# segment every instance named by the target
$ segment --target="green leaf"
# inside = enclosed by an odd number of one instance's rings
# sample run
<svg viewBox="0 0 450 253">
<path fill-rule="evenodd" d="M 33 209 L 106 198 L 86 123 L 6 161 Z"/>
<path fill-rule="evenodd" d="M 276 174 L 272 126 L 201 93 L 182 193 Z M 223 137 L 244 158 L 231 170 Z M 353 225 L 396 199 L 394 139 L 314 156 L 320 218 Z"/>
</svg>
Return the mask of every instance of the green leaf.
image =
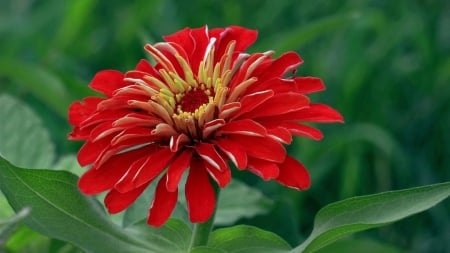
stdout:
<svg viewBox="0 0 450 253">
<path fill-rule="evenodd" d="M 271 209 L 273 202 L 262 194 L 260 190 L 252 188 L 237 180 L 233 179 L 229 185 L 220 192 L 218 203 L 218 207 L 214 222 L 215 225 L 224 226 L 231 225 L 242 218 L 251 218 L 257 215 L 265 214 Z"/>
<path fill-rule="evenodd" d="M 232 227 L 215 230 L 211 235 L 210 241 L 207 246 L 213 248 L 221 249 L 228 253 L 232 253 L 236 252 L 243 253 L 252 253 L 256 252 L 261 253 L 277 253 L 288 252 L 291 248 L 288 243 L 283 240 L 282 238 L 275 234 L 252 226 L 242 225 Z"/>
<path fill-rule="evenodd" d="M 220 249 L 204 246 L 199 246 L 201 247 L 196 247 L 192 249 L 189 253 L 227 253 L 227 251 Z"/>
<path fill-rule="evenodd" d="M 6 94 L 0 94 L 0 119 L 4 119 L 0 125 L 0 154 L 17 166 L 33 168 L 48 167 L 52 164 L 55 158 L 55 149 L 48 132 L 43 125 L 39 117 L 28 107 L 13 97 Z"/>
<path fill-rule="evenodd" d="M 140 238 L 150 244 L 150 248 L 156 252 L 186 253 L 188 250 L 192 233 L 191 229 L 182 221 L 177 219 L 169 219 L 163 227 L 159 228 L 152 227 L 148 225 L 145 221 L 140 222 L 130 227 L 125 229 L 126 233 L 131 236 L 135 236 Z"/>
<path fill-rule="evenodd" d="M 28 93 L 30 92 L 62 117 L 65 118 L 67 114 L 67 108 L 72 100 L 70 95 L 63 83 L 55 74 L 40 66 L 9 59 L 6 61 L 0 60 L 0 75 L 4 75 L 12 80 L 19 85 L 24 87 Z"/>
<path fill-rule="evenodd" d="M 348 252 L 354 252 L 375 253 L 403 253 L 405 252 L 391 245 L 386 244 L 375 241 L 371 239 L 362 238 L 360 239 L 347 239 L 335 242 L 317 251 L 317 253 L 325 253 Z"/>
<path fill-rule="evenodd" d="M 102 253 L 107 252 L 115 253 L 168 252 L 158 244 L 154 244 L 142 235 L 123 230 L 108 220 L 103 210 L 95 199 L 83 196 L 77 189 L 77 177 L 70 173 L 63 171 L 31 169 L 24 169 L 13 166 L 4 159 L 0 157 L 0 188 L 15 211 L 20 210 L 25 207 L 31 207 L 31 214 L 23 220 L 26 225 L 39 232 L 50 237 L 70 242 L 88 252 Z M 165 235 L 158 235 L 161 240 L 165 240 Z"/>
<path fill-rule="evenodd" d="M 399 220 L 428 209 L 450 196 L 450 182 L 436 184 L 402 190 L 386 192 L 372 195 L 351 198 L 331 204 L 320 210 L 316 216 L 313 231 L 306 241 L 291 252 L 295 253 L 301 253 L 314 252 L 323 247 L 343 237 L 352 233 L 386 225 Z"/>
</svg>

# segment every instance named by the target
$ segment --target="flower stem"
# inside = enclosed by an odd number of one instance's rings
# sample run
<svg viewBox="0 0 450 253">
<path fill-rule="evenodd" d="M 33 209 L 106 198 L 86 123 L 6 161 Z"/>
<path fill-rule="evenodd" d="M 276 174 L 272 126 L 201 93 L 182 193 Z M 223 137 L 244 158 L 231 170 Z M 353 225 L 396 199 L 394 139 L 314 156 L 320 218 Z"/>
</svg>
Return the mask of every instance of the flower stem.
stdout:
<svg viewBox="0 0 450 253">
<path fill-rule="evenodd" d="M 207 245 L 209 239 L 210 233 L 211 233 L 217 209 L 218 196 L 219 196 L 220 189 L 219 187 L 215 187 L 216 193 L 216 206 L 213 214 L 212 215 L 206 222 L 202 223 L 196 223 L 194 226 L 190 244 L 189 249 L 189 251 L 193 249 L 194 247 L 199 246 L 203 246 Z"/>
</svg>

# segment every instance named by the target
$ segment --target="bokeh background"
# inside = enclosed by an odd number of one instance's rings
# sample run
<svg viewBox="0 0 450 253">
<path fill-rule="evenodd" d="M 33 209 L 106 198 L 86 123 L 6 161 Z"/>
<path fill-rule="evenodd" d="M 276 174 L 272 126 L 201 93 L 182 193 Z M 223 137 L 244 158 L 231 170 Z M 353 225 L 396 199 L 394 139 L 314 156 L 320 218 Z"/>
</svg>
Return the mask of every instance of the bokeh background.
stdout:
<svg viewBox="0 0 450 253">
<path fill-rule="evenodd" d="M 305 61 L 298 71 L 298 75 L 320 76 L 328 87 L 326 91 L 312 96 L 313 101 L 320 101 L 331 105 L 344 114 L 346 123 L 320 126 L 326 137 L 320 142 L 298 138 L 288 150 L 309 168 L 313 182 L 310 190 L 302 192 L 286 189 L 274 183 L 264 182 L 244 172 L 234 175 L 249 184 L 259 187 L 275 203 L 269 213 L 250 219 L 241 219 L 239 223 L 250 224 L 275 232 L 295 246 L 308 235 L 312 227 L 314 214 L 326 204 L 349 197 L 446 181 L 450 179 L 450 1 L 427 0 L 329 1 L 325 0 L 307 1 L 263 0 L 231 1 L 209 0 L 192 1 L 174 0 L 99 1 L 93 0 L 0 0 L 0 99 L 13 98 L 28 106 L 37 114 L 48 131 L 55 150 L 54 162 L 73 155 L 81 144 L 65 140 L 70 128 L 67 122 L 66 111 L 70 103 L 92 93 L 86 86 L 96 72 L 102 69 L 114 69 L 125 71 L 133 68 L 139 59 L 147 57 L 142 45 L 162 41 L 162 36 L 186 27 L 240 25 L 259 30 L 259 40 L 250 48 L 250 52 L 274 50 L 279 54 L 285 51 L 297 51 Z M 352 239 L 367 247 L 381 242 L 395 252 L 450 252 L 450 204 L 448 200 L 429 211 L 384 228 L 373 230 L 356 235 Z M 46 238 L 22 227 L 12 234 L 11 243 L 18 252 L 41 252 L 45 243 L 47 252 L 55 252 L 65 243 Z M 0 199 L 0 218 L 11 214 L 6 201 Z M 81 252 L 73 247 L 66 247 L 67 252 Z M 82 172 L 73 164 L 68 169 Z M 0 119 L 0 125 L 9 120 L 5 117 Z M 27 135 L 19 137 L 27 141 Z M 29 143 L 38 147 L 41 143 Z"/>
</svg>

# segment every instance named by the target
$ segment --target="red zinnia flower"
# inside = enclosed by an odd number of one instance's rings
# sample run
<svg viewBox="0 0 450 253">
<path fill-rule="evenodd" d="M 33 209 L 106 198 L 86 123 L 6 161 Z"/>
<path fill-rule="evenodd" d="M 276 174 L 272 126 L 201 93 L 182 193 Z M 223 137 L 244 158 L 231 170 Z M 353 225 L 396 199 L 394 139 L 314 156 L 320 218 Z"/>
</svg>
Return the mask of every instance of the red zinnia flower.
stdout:
<svg viewBox="0 0 450 253">
<path fill-rule="evenodd" d="M 342 122 L 342 115 L 326 105 L 311 103 L 305 94 L 324 90 L 324 85 L 318 77 L 284 77 L 303 62 L 296 52 L 288 52 L 277 58 L 272 58 L 273 51 L 262 53 L 247 54 L 242 52 L 256 40 L 257 31 L 235 26 L 209 30 L 205 27 L 194 29 L 187 28 L 176 33 L 165 37 L 166 42 L 144 46 L 157 63 L 152 66 L 147 60 L 141 60 L 134 70 L 123 73 L 111 69 L 97 73 L 90 84 L 91 88 L 104 94 L 104 97 L 87 97 L 81 102 L 74 102 L 69 109 L 69 121 L 74 127 L 69 139 L 87 141 L 78 152 L 78 161 L 82 166 L 93 165 L 79 180 L 79 187 L 84 194 L 93 194 L 108 191 L 104 201 L 109 213 L 117 213 L 131 205 L 150 183 L 159 178 L 147 223 L 159 227 L 168 219 L 177 202 L 178 186 L 183 173 L 188 170 L 185 192 L 189 217 L 192 222 L 204 222 L 213 214 L 216 200 L 210 177 L 222 188 L 232 180 L 228 160 L 240 170 L 247 170 L 266 180 L 273 179 L 283 185 L 300 190 L 310 187 L 310 178 L 304 166 L 287 154 L 283 144 L 290 144 L 294 135 L 320 140 L 323 133 L 303 122 Z"/>
</svg>

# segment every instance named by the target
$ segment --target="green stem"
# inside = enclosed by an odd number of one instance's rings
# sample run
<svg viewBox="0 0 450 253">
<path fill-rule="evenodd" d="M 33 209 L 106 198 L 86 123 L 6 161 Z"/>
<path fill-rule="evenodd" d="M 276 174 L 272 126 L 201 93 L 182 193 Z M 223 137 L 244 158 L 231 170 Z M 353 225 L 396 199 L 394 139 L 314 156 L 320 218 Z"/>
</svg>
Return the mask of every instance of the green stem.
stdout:
<svg viewBox="0 0 450 253">
<path fill-rule="evenodd" d="M 214 212 L 210 218 L 206 222 L 202 223 L 195 223 L 194 227 L 189 248 L 189 252 L 193 248 L 197 246 L 203 246 L 207 245 L 209 238 L 213 225 L 217 208 L 218 199 L 220 188 L 216 187 L 216 206 Z"/>
</svg>

